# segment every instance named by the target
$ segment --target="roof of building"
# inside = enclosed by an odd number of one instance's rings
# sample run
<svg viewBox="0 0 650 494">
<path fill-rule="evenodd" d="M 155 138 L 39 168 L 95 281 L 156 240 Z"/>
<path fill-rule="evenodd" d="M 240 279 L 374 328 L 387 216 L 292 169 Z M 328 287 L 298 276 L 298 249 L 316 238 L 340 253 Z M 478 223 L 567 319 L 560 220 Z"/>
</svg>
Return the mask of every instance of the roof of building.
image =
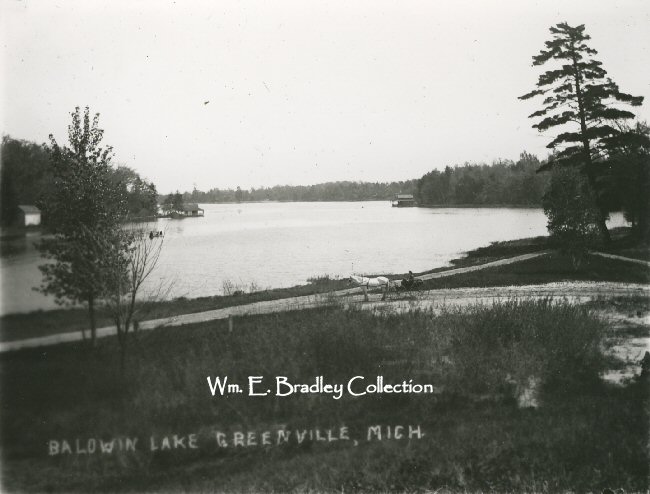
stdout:
<svg viewBox="0 0 650 494">
<path fill-rule="evenodd" d="M 193 211 L 199 210 L 203 209 L 199 207 L 197 203 L 189 203 L 187 204 L 183 204 L 182 209 L 184 211 Z"/>
<path fill-rule="evenodd" d="M 22 210 L 24 214 L 25 213 L 30 214 L 37 213 L 41 213 L 40 209 L 33 205 L 19 205 L 18 208 Z"/>
<path fill-rule="evenodd" d="M 411 194 L 396 194 L 396 199 L 403 199 L 410 200 L 414 199 L 414 196 Z"/>
</svg>

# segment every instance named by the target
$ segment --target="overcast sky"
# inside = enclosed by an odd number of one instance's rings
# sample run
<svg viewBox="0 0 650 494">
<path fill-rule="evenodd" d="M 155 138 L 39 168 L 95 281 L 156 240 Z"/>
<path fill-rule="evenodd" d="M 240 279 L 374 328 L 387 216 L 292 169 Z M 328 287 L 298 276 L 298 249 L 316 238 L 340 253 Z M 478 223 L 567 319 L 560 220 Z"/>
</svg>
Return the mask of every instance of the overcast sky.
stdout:
<svg viewBox="0 0 650 494">
<path fill-rule="evenodd" d="M 533 88 L 541 69 L 530 64 L 549 36 L 548 28 L 555 23 L 585 24 L 607 72 L 624 91 L 647 98 L 636 114 L 650 121 L 650 2 L 646 0 L 596 2 L 592 0 L 488 1 L 250 1 L 170 2 L 159 0 L 94 2 L 2 0 L 2 133 L 43 143 L 51 132 L 63 143 L 73 107 L 86 105 L 99 114 L 106 142 L 114 147 L 116 162 L 128 165 L 156 184 L 159 191 L 202 189 L 320 183 L 335 180 L 389 181 L 416 178 L 437 167 L 502 158 L 516 159 L 523 149 L 545 158 L 550 136 L 537 133 L 527 118 L 540 104 L 516 99 Z"/>
</svg>

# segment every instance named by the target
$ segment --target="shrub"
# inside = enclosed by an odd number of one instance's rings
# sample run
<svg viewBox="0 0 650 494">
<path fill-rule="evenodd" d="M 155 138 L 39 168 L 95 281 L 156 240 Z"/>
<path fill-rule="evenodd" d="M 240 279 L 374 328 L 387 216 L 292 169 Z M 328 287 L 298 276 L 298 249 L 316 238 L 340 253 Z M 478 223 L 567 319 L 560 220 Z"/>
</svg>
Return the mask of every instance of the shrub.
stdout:
<svg viewBox="0 0 650 494">
<path fill-rule="evenodd" d="M 594 194 L 582 173 L 575 168 L 561 167 L 556 166 L 553 170 L 549 188 L 543 198 L 543 207 L 548 220 L 547 227 L 552 239 L 562 250 L 571 256 L 574 268 L 578 270 L 588 248 L 596 243 L 599 236 L 598 225 L 598 211 Z"/>
</svg>

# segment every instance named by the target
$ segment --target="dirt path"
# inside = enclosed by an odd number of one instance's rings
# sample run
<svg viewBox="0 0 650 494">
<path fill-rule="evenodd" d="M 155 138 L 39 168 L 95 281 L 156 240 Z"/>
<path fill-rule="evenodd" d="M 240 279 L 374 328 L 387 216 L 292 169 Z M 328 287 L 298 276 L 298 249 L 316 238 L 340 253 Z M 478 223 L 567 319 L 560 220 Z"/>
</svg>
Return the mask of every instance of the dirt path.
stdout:
<svg viewBox="0 0 650 494">
<path fill-rule="evenodd" d="M 482 270 L 494 267 L 506 265 L 521 262 L 546 255 L 553 251 L 548 250 L 516 256 L 473 266 L 451 269 L 417 276 L 416 278 L 423 280 L 438 279 L 465 273 Z M 340 294 L 354 293 L 358 291 L 358 288 L 350 288 L 352 289 L 341 290 L 335 293 Z M 397 280 L 398 281 L 391 281 L 391 285 L 401 285 L 401 281 Z"/>
<path fill-rule="evenodd" d="M 625 261 L 637 264 L 648 267 L 650 267 L 650 262 L 648 261 L 621 256 L 617 255 L 593 251 L 588 252 L 592 255 L 618 260 Z"/>
<path fill-rule="evenodd" d="M 489 303 L 512 299 L 539 299 L 551 297 L 555 299 L 576 303 L 582 303 L 592 300 L 620 297 L 650 297 L 650 285 L 612 282 L 581 282 L 557 282 L 545 284 L 501 287 L 490 287 L 443 289 L 430 290 L 419 292 L 409 297 L 394 298 L 384 302 L 376 299 L 367 303 L 370 307 L 375 306 L 389 305 L 396 309 L 402 306 L 412 308 L 416 306 L 422 308 L 435 308 L 441 305 L 456 305 L 461 306 L 479 303 Z"/>
<path fill-rule="evenodd" d="M 381 294 L 371 294 L 370 302 L 364 302 L 358 288 L 353 290 L 344 290 L 331 293 L 259 302 L 209 311 L 175 316 L 142 322 L 139 330 L 151 330 L 162 327 L 169 327 L 253 315 L 321 307 L 332 304 L 338 304 L 346 307 L 355 306 L 370 310 L 383 311 L 390 310 L 397 311 L 417 308 L 438 308 L 443 305 L 463 306 L 478 303 L 491 303 L 495 301 L 515 298 L 534 299 L 553 297 L 579 303 L 602 298 L 638 296 L 650 297 L 650 285 L 602 282 L 562 282 L 549 284 L 501 287 L 442 289 L 417 292 L 416 295 L 406 297 L 391 293 L 387 301 L 381 301 Z M 0 343 L 0 352 L 50 345 L 67 342 L 79 341 L 82 337 L 79 331 L 29 339 Z M 114 335 L 116 331 L 115 326 L 98 328 L 97 333 L 98 338 Z"/>
</svg>

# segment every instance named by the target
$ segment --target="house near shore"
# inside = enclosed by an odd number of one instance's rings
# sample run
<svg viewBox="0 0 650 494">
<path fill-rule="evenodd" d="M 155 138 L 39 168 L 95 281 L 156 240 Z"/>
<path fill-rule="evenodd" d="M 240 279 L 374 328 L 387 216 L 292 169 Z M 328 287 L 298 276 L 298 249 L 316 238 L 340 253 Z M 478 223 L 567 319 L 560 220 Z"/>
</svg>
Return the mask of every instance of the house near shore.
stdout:
<svg viewBox="0 0 650 494">
<path fill-rule="evenodd" d="M 33 226 L 37 226 L 41 224 L 41 211 L 36 206 L 32 205 L 18 205 L 18 225 L 22 227 Z"/>
<path fill-rule="evenodd" d="M 204 210 L 196 203 L 177 204 L 173 205 L 167 202 L 157 206 L 157 213 L 159 217 L 170 217 L 176 219 L 180 219 L 188 217 L 204 217 Z"/>
<path fill-rule="evenodd" d="M 183 204 L 179 212 L 184 216 L 196 217 L 200 216 L 204 216 L 204 210 L 199 207 L 197 203 L 189 203 L 187 204 Z"/>
<path fill-rule="evenodd" d="M 416 203 L 413 194 L 396 194 L 391 202 L 393 207 L 411 207 L 416 206 Z"/>
</svg>

